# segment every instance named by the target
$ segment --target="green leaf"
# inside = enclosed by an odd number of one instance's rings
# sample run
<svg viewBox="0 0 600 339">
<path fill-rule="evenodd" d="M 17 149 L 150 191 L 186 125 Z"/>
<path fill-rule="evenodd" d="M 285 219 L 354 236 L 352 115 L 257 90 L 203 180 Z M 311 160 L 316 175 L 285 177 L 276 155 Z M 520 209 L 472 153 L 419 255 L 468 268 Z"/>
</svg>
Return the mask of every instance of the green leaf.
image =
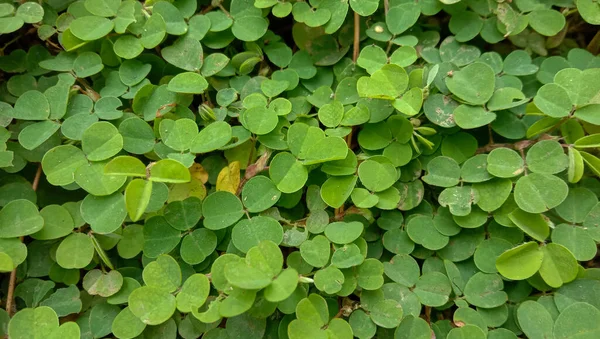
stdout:
<svg viewBox="0 0 600 339">
<path fill-rule="evenodd" d="M 179 243 L 181 239 L 181 235 L 179 231 L 171 227 L 163 216 L 155 216 L 147 220 L 143 228 L 143 249 L 144 253 L 147 257 L 154 258 L 158 257 L 158 255 L 168 253 L 174 249 Z"/>
<path fill-rule="evenodd" d="M 224 191 L 217 191 L 207 196 L 202 205 L 202 211 L 205 218 L 204 221 L 204 226 L 209 229 L 214 230 L 219 230 L 231 226 L 241 218 L 244 213 L 242 204 L 238 198 L 230 192 Z"/>
<path fill-rule="evenodd" d="M 344 107 L 340 101 L 335 100 L 328 104 L 324 105 L 319 109 L 318 116 L 321 123 L 327 127 L 333 128 L 338 126 L 342 120 L 344 113 Z"/>
<path fill-rule="evenodd" d="M 545 283 L 552 287 L 557 288 L 573 280 L 577 277 L 578 269 L 577 261 L 571 252 L 562 245 L 551 243 L 541 248 L 544 256 L 542 262 L 539 272 Z"/>
<path fill-rule="evenodd" d="M 402 307 L 396 300 L 386 299 L 388 300 L 381 300 L 369 308 L 371 320 L 378 326 L 385 328 L 393 328 L 397 327 L 402 319 L 403 312 Z"/>
<path fill-rule="evenodd" d="M 48 99 L 39 91 L 35 90 L 31 90 L 24 93 L 19 97 L 14 105 L 14 109 L 10 111 L 10 115 L 12 118 L 24 120 L 47 120 L 50 114 L 50 105 Z"/>
<path fill-rule="evenodd" d="M 207 153 L 220 148 L 228 144 L 232 137 L 232 130 L 230 125 L 222 121 L 218 121 L 210 124 L 201 130 L 198 135 L 194 138 L 190 147 L 190 151 L 194 153 Z"/>
<path fill-rule="evenodd" d="M 448 300 L 452 289 L 447 277 L 443 274 L 438 272 L 429 272 L 422 275 L 417 282 L 414 291 L 422 304 L 429 306 L 435 307 L 444 305 Z"/>
<path fill-rule="evenodd" d="M 198 308 L 204 304 L 210 292 L 210 283 L 207 277 L 203 274 L 193 274 L 185 280 L 180 292 L 176 295 L 177 309 L 182 312 L 189 313 L 194 308 Z"/>
<path fill-rule="evenodd" d="M 306 262 L 312 266 L 317 267 L 324 267 L 329 260 L 330 256 L 330 243 L 327 238 L 321 235 L 318 235 L 312 239 L 304 241 L 300 246 L 300 252 L 302 257 Z"/>
<path fill-rule="evenodd" d="M 116 316 L 112 323 L 111 330 L 116 337 L 121 338 L 133 338 L 139 335 L 143 332 L 146 327 L 146 324 L 140 320 L 137 316 L 132 313 L 129 307 L 126 307 Z"/>
<path fill-rule="evenodd" d="M 481 339 L 486 338 L 486 335 L 482 329 L 474 325 L 466 325 L 461 327 L 451 329 L 448 334 L 447 339 L 460 339 L 464 338 Z"/>
<path fill-rule="evenodd" d="M 518 206 L 523 210 L 530 213 L 542 213 L 561 204 L 566 198 L 568 194 L 568 186 L 564 181 L 555 176 L 547 174 L 532 173 L 527 176 L 521 177 L 516 183 L 514 191 L 515 200 Z"/>
<path fill-rule="evenodd" d="M 85 0 L 84 3 L 85 9 L 87 9 L 91 14 L 99 16 L 106 17 L 116 16 L 120 5 L 122 1 L 116 0 Z"/>
<path fill-rule="evenodd" d="M 276 155 L 272 160 L 269 169 L 269 174 L 271 179 L 276 186 L 278 190 L 284 193 L 292 193 L 297 191 L 303 187 L 308 177 L 308 174 L 306 169 L 294 156 L 287 152 L 283 152 Z"/>
<path fill-rule="evenodd" d="M 42 121 L 30 125 L 24 128 L 19 135 L 19 142 L 25 149 L 29 150 L 33 150 L 39 146 L 47 140 L 60 128 L 60 124 L 50 121 Z"/>
<path fill-rule="evenodd" d="M 26 23 L 36 23 L 42 21 L 44 14 L 44 10 L 42 6 L 36 3 L 22 3 L 18 8 L 16 12 L 16 17 L 20 18 Z"/>
<path fill-rule="evenodd" d="M 561 146 L 557 141 L 549 140 L 544 140 L 537 143 L 530 148 L 526 158 L 527 166 L 532 172 L 551 174 L 555 174 L 564 170 L 567 166 L 567 159 Z"/>
<path fill-rule="evenodd" d="M 437 157 L 428 163 L 427 167 L 428 171 L 426 175 L 422 177 L 422 180 L 431 185 L 442 187 L 451 187 L 457 185 L 459 182 L 460 172 L 460 168 L 454 159 L 447 157 Z"/>
<path fill-rule="evenodd" d="M 283 262 L 283 257 L 279 248 L 276 244 L 268 240 L 266 240 L 249 250 L 244 261 L 233 262 L 226 264 L 224 273 L 226 278 L 229 283 L 236 287 L 245 289 L 256 290 L 261 289 L 269 285 L 271 281 L 281 270 Z"/>
<path fill-rule="evenodd" d="M 162 3 L 158 2 L 153 7 L 153 12 L 161 15 L 164 19 L 166 23 L 166 27 L 167 33 L 174 35 L 180 35 L 185 34 L 188 28 L 181 13 L 178 8 L 169 2 Z"/>
<path fill-rule="evenodd" d="M 345 244 L 350 243 L 357 239 L 361 235 L 363 231 L 363 223 L 355 221 L 353 222 L 334 222 L 329 224 L 325 229 L 325 235 L 331 242 L 339 244 Z"/>
<path fill-rule="evenodd" d="M 123 138 L 115 126 L 107 122 L 96 122 L 85 130 L 82 136 L 82 149 L 89 161 L 100 161 L 105 160 L 117 154 L 123 148 Z"/>
<path fill-rule="evenodd" d="M 321 189 L 321 196 L 324 202 L 328 205 L 332 207 L 337 208 L 344 204 L 344 203 L 350 196 L 356 184 L 357 177 L 352 175 L 336 177 L 330 177 L 323 185 Z"/>
<path fill-rule="evenodd" d="M 298 282 L 298 273 L 295 269 L 291 268 L 287 268 L 280 273 L 265 290 L 264 293 L 265 299 L 271 302 L 280 302 L 288 298 L 293 293 L 297 286 Z"/>
<path fill-rule="evenodd" d="M 113 193 L 123 186 L 127 178 L 123 176 L 116 176 L 106 175 L 104 172 L 105 162 L 97 162 L 93 163 L 85 164 L 78 168 L 75 174 L 75 182 L 87 192 L 96 196 L 105 196 Z"/>
<path fill-rule="evenodd" d="M 61 242 L 56 252 L 56 262 L 62 267 L 67 269 L 74 268 L 79 269 L 88 265 L 91 261 L 95 252 L 92 240 L 89 236 L 81 233 L 73 233 Z"/>
<path fill-rule="evenodd" d="M 200 94 L 204 92 L 208 87 L 208 83 L 202 75 L 196 73 L 190 72 L 185 72 L 177 75 L 170 80 L 167 88 L 171 91 L 179 93 Z"/>
<path fill-rule="evenodd" d="M 252 107 L 244 112 L 242 116 L 243 121 L 245 122 L 245 126 L 253 133 L 260 135 L 264 135 L 269 133 L 273 131 L 276 127 L 278 123 L 278 118 L 277 114 L 273 109 L 262 107 Z"/>
<path fill-rule="evenodd" d="M 86 196 L 81 206 L 81 214 L 83 218 L 91 227 L 96 233 L 104 234 L 111 233 L 120 227 L 125 218 L 127 213 L 123 194 L 117 192 L 108 196 L 98 197 L 91 195 Z"/>
<path fill-rule="evenodd" d="M 0 239 L 0 252 L 4 254 L 7 261 L 10 261 L 10 265 L 7 265 L 10 271 L 17 266 L 23 263 L 27 256 L 27 247 L 17 238 L 11 238 L 7 239 Z"/>
<path fill-rule="evenodd" d="M 448 244 L 448 237 L 438 232 L 435 228 L 433 220 L 427 216 L 417 216 L 419 217 L 412 218 L 406 226 L 406 230 L 411 240 L 418 244 L 423 245 L 426 249 L 437 250 L 443 248 Z"/>
<path fill-rule="evenodd" d="M 393 185 L 397 178 L 396 168 L 391 163 L 382 163 L 368 159 L 360 164 L 358 170 L 359 177 L 363 185 L 368 189 L 375 192 L 379 192 L 387 189 Z"/>
<path fill-rule="evenodd" d="M 384 271 L 384 265 L 379 261 L 373 258 L 369 258 L 364 261 L 357 269 L 357 282 L 360 287 L 365 290 L 377 290 L 382 286 L 384 281 L 383 277 Z"/>
<path fill-rule="evenodd" d="M 59 322 L 57 314 L 50 307 L 44 306 L 34 308 L 25 308 L 16 313 L 8 325 L 8 335 L 12 338 L 40 338 L 51 333 L 59 328 Z"/>
<path fill-rule="evenodd" d="M 161 54 L 164 59 L 169 63 L 179 68 L 192 72 L 196 72 L 200 70 L 203 64 L 202 51 L 203 53 L 202 45 L 196 40 L 185 36 L 175 41 L 172 45 L 162 49 Z M 167 21 L 167 31 L 169 31 L 169 25 Z"/>
<path fill-rule="evenodd" d="M 520 304 L 517 310 L 517 318 L 524 333 L 529 337 L 553 337 L 553 332 L 554 320 L 550 314 L 542 304 L 529 300 Z"/>
<path fill-rule="evenodd" d="M 44 219 L 40 214 L 35 204 L 28 200 L 22 199 L 18 199 L 10 202 L 0 210 L 0 238 L 10 238 L 28 235 L 38 232 L 44 227 Z"/>
<path fill-rule="evenodd" d="M 241 199 L 245 207 L 252 213 L 261 212 L 271 207 L 280 199 L 281 193 L 270 179 L 264 176 L 255 176 L 246 182 L 246 183 L 243 187 L 241 194 Z"/>
<path fill-rule="evenodd" d="M 72 21 L 69 27 L 70 30 L 75 37 L 84 41 L 88 41 L 100 39 L 108 34 L 113 30 L 114 26 L 114 22 L 106 18 L 98 16 L 83 16 Z"/>
<path fill-rule="evenodd" d="M 496 119 L 496 114 L 492 112 L 486 111 L 483 107 L 467 105 L 459 105 L 454 111 L 454 120 L 458 126 L 464 129 L 472 129 L 487 125 L 492 122 Z M 488 105 L 488 109 L 492 110 L 492 106 Z"/>
<path fill-rule="evenodd" d="M 189 230 L 196 225 L 202 216 L 202 201 L 198 198 L 192 196 L 180 201 L 172 201 L 165 207 L 163 215 L 168 223 L 174 228 L 183 231 Z"/>
<path fill-rule="evenodd" d="M 419 17 L 421 12 L 419 4 L 407 3 L 403 3 L 398 5 L 397 5 L 390 8 L 386 16 L 386 20 L 387 26 L 389 30 L 392 34 L 398 35 L 402 33 L 407 30 L 416 23 Z"/>
<path fill-rule="evenodd" d="M 589 333 L 590 337 L 600 333 L 600 329 L 598 321 L 600 318 L 600 311 L 596 308 L 587 303 L 577 302 L 565 308 L 558 316 L 554 324 L 554 336 L 558 339 L 564 339 L 579 335 L 577 333 Z"/>
<path fill-rule="evenodd" d="M 507 278 L 515 280 L 521 280 L 526 279 L 532 276 L 540 269 L 544 255 L 544 253 L 535 242 L 527 242 L 502 253 L 496 260 L 496 266 L 500 274 Z"/>
<path fill-rule="evenodd" d="M 172 257 L 163 254 L 158 256 L 155 261 L 153 261 L 146 266 L 143 271 L 143 280 L 146 286 L 166 291 L 171 293 L 178 289 L 181 284 L 181 270 L 178 263 Z"/>
<path fill-rule="evenodd" d="M 362 16 L 369 16 L 373 14 L 377 9 L 379 5 L 379 1 L 377 0 L 367 0 L 363 1 L 357 0 L 350 0 L 350 7 L 357 13 Z"/>
<path fill-rule="evenodd" d="M 424 319 L 412 315 L 408 315 L 403 318 L 401 323 L 395 331 L 394 336 L 399 339 L 406 339 L 410 338 L 419 339 L 425 339 L 431 337 L 432 330 Z"/>
<path fill-rule="evenodd" d="M 104 166 L 104 173 L 108 175 L 117 176 L 117 175 L 124 176 L 129 176 L 146 177 L 146 166 L 137 158 L 130 156 L 118 156 L 114 158 Z"/>
<path fill-rule="evenodd" d="M 539 89 L 533 101 L 536 106 L 545 114 L 551 117 L 557 118 L 561 118 L 569 115 L 572 107 L 568 92 L 564 88 L 559 85 L 551 83 L 552 84 L 546 84 Z"/>
<path fill-rule="evenodd" d="M 445 82 L 451 92 L 461 99 L 472 105 L 480 105 L 484 104 L 492 97 L 494 89 L 494 73 L 490 66 L 486 64 L 477 62 L 467 66 L 459 71 L 454 72 L 451 77 L 447 77 Z"/>
<path fill-rule="evenodd" d="M 141 36 L 141 42 L 144 47 L 148 49 L 155 47 L 162 42 L 167 32 L 167 28 L 166 23 L 164 19 L 161 14 L 157 13 L 153 13 L 144 24 Z"/>
<path fill-rule="evenodd" d="M 281 243 L 283 239 L 283 230 L 280 224 L 275 219 L 261 216 L 257 216 L 250 219 L 244 219 L 240 221 L 233 227 L 231 237 L 232 241 L 236 248 L 245 253 L 249 251 L 252 247 L 257 246 L 262 240 L 269 240 L 277 244 Z"/>
<path fill-rule="evenodd" d="M 82 302 L 80 299 L 80 292 L 78 288 L 74 285 L 70 285 L 67 287 L 58 289 L 40 304 L 40 306 L 47 306 L 52 308 L 57 314 L 57 316 L 62 317 L 71 314 L 80 312 L 82 308 Z"/>
<path fill-rule="evenodd" d="M 391 258 L 389 262 L 384 262 L 384 271 L 387 276 L 395 282 L 400 284 L 404 286 L 410 287 L 414 286 L 417 281 L 420 274 L 420 269 L 416 261 L 410 256 L 406 254 L 398 254 Z"/>
<path fill-rule="evenodd" d="M 376 98 L 391 100 L 393 100 L 400 96 L 406 89 L 408 85 L 408 76 L 405 70 L 400 66 L 393 64 L 389 64 L 376 71 L 369 77 L 362 77 L 358 80 L 357 87 L 358 92 L 361 97 Z"/>
<path fill-rule="evenodd" d="M 58 205 L 48 205 L 41 210 L 39 214 L 41 215 L 44 220 L 44 225 L 41 230 L 31 235 L 32 238 L 40 240 L 47 240 L 60 238 L 70 234 L 75 226 L 73 219 L 70 213 L 65 207 Z"/>
<path fill-rule="evenodd" d="M 158 325 L 168 320 L 173 314 L 176 308 L 176 301 L 175 297 L 164 290 L 147 286 L 143 286 L 133 291 L 129 297 L 129 310 L 145 324 L 150 325 Z"/>
<path fill-rule="evenodd" d="M 168 159 L 163 159 L 151 165 L 149 170 L 150 174 L 148 180 L 156 182 L 179 183 L 185 183 L 190 181 L 191 179 L 190 173 L 186 167 L 179 162 L 174 160 Z"/>
<path fill-rule="evenodd" d="M 547 36 L 552 36 L 558 34 L 562 30 L 566 23 L 565 17 L 559 12 L 554 10 L 546 9 L 539 9 L 531 12 L 527 15 L 529 20 L 529 25 L 536 31 L 542 35 Z"/>
<path fill-rule="evenodd" d="M 515 209 L 509 216 L 510 220 L 522 230 L 531 237 L 541 242 L 543 242 L 548 237 L 550 232 L 550 228 L 547 220 L 540 214 L 536 214 L 528 213 L 520 209 Z"/>
<path fill-rule="evenodd" d="M 496 274 L 489 274 L 478 272 L 470 278 L 466 285 L 465 284 L 464 292 L 466 300 L 471 304 L 478 307 L 489 308 L 497 307 L 505 304 L 508 299 L 507 294 L 503 291 L 504 285 L 500 276 Z"/>
<path fill-rule="evenodd" d="M 114 270 L 106 273 L 96 269 L 88 272 L 83 279 L 83 288 L 91 295 L 98 295 L 102 297 L 109 297 L 117 293 L 123 285 L 123 277 L 119 272 Z"/>
<path fill-rule="evenodd" d="M 182 260 L 191 265 L 201 263 L 214 252 L 217 245 L 217 237 L 214 232 L 206 229 L 198 229 L 185 236 L 181 244 L 180 252 Z"/>
<path fill-rule="evenodd" d="M 328 294 L 333 294 L 339 292 L 342 288 L 345 279 L 343 273 L 337 268 L 333 266 L 329 266 L 316 272 L 314 276 L 314 281 L 315 285 L 319 290 L 324 292 Z"/>
<path fill-rule="evenodd" d="M 159 130 L 163 143 L 174 150 L 179 151 L 184 151 L 190 148 L 192 140 L 198 133 L 198 127 L 194 120 L 183 118 L 185 119 L 171 120 L 164 120 L 160 123 Z"/>
</svg>

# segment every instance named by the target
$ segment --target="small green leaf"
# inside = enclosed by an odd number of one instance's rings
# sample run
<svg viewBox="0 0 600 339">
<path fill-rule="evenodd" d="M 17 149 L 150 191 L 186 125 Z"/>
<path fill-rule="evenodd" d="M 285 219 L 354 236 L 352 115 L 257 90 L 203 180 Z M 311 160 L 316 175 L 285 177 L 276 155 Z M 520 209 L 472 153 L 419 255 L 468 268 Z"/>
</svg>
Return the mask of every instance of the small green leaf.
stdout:
<svg viewBox="0 0 600 339">
<path fill-rule="evenodd" d="M 507 278 L 515 280 L 521 280 L 526 279 L 534 275 L 541 267 L 544 254 L 535 242 L 527 242 L 502 253 L 496 260 L 496 266 L 500 274 Z"/>
<path fill-rule="evenodd" d="M 179 162 L 174 160 L 168 159 L 163 159 L 151 165 L 149 172 L 150 172 L 149 179 L 151 181 L 159 182 L 176 183 L 185 183 L 190 181 L 191 179 L 190 173 L 186 167 Z"/>
</svg>

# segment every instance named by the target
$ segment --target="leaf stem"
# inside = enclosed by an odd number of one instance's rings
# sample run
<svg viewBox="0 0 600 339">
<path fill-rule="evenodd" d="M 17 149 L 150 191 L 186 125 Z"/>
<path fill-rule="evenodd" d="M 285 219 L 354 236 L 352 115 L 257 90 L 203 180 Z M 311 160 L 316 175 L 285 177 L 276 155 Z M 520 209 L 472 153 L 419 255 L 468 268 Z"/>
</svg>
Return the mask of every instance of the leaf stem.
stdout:
<svg viewBox="0 0 600 339">
<path fill-rule="evenodd" d="M 232 15 L 227 11 L 221 3 L 219 3 L 218 6 L 229 18 L 233 19 Z"/>
<path fill-rule="evenodd" d="M 4 54 L 4 50 L 9 46 L 20 39 L 21 37 L 21 35 L 17 35 L 17 36 L 4 44 L 2 48 L 0 48 L 0 56 L 3 56 Z"/>
<path fill-rule="evenodd" d="M 587 46 L 587 48 L 586 49 L 591 53 L 595 55 L 599 53 L 600 51 L 600 29 L 594 36 Z"/>
<path fill-rule="evenodd" d="M 16 266 L 11 272 L 9 280 L 9 284 L 8 288 L 6 304 L 6 310 L 10 318 L 13 313 L 13 308 L 14 292 L 16 285 Z M 36 172 L 32 185 L 32 190 L 37 191 L 42 172 L 42 167 L 40 163 Z M 23 236 L 20 239 L 21 243 L 23 240 Z"/>
</svg>

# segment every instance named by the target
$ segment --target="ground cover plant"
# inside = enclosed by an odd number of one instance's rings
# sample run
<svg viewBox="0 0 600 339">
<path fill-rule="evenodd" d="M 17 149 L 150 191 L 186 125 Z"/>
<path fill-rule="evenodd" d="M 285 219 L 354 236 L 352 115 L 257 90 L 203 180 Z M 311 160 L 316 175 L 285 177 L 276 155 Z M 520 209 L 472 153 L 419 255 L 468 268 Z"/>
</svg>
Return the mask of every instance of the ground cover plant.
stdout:
<svg viewBox="0 0 600 339">
<path fill-rule="evenodd" d="M 135 1 L 131 0 L 64 0 L 20 1 L 0 0 L 0 255 L 1 289 L 0 334 L 16 339 L 149 338 L 429 339 L 600 338 L 600 272 L 596 256 L 600 233 L 600 56 L 600 4 L 594 0 L 224 0 Z"/>
</svg>

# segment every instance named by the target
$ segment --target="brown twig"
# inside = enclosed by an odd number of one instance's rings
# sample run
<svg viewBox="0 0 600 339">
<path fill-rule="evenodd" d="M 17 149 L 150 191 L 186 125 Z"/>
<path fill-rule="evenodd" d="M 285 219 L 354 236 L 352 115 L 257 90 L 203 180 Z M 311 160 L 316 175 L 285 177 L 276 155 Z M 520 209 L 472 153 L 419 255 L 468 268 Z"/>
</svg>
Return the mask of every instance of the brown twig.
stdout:
<svg viewBox="0 0 600 339">
<path fill-rule="evenodd" d="M 389 10 L 389 0 L 384 0 L 384 12 L 386 16 Z"/>
<path fill-rule="evenodd" d="M 225 15 L 230 18 L 233 18 L 231 14 L 227 11 L 221 3 L 219 3 L 218 6 Z"/>
<path fill-rule="evenodd" d="M 587 50 L 591 53 L 595 55 L 599 53 L 600 51 L 600 29 L 594 36 L 587 46 Z"/>
<path fill-rule="evenodd" d="M 490 143 L 484 146 L 477 149 L 476 154 L 488 153 L 495 149 L 500 148 L 509 148 L 514 150 L 519 151 L 523 150 L 532 146 L 539 141 L 556 139 L 556 137 L 546 134 L 542 134 L 539 138 L 532 140 L 524 140 L 514 143 Z"/>
<path fill-rule="evenodd" d="M 13 313 L 13 308 L 14 292 L 16 285 L 16 267 L 11 272 L 9 280 L 8 292 L 7 293 L 6 310 L 10 318 Z M 33 191 L 37 191 L 42 172 L 42 167 L 40 163 L 36 172 L 32 185 Z M 21 236 L 21 242 L 23 239 Z"/>
<path fill-rule="evenodd" d="M 39 185 L 39 182 L 41 177 L 42 171 L 42 167 L 40 162 L 35 177 L 32 184 L 32 189 L 36 192 Z"/>
</svg>

